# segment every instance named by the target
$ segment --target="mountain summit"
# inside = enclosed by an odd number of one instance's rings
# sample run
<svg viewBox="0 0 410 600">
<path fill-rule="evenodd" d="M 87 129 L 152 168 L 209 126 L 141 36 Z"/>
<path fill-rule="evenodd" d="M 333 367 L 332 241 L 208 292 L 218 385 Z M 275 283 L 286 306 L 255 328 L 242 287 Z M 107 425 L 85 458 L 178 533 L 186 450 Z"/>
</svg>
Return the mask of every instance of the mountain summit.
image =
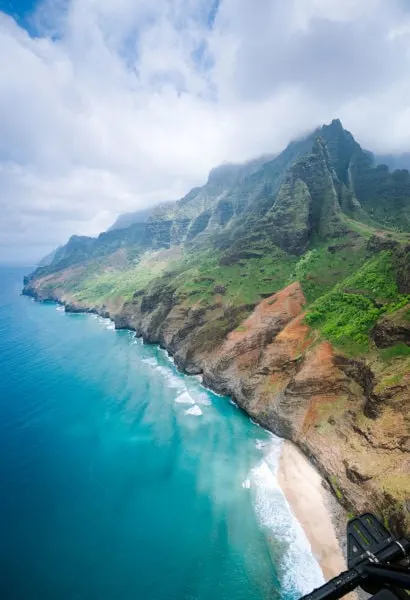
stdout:
<svg viewBox="0 0 410 600">
<path fill-rule="evenodd" d="M 221 238 L 232 240 L 245 233 L 246 238 L 268 227 L 278 246 L 293 254 L 299 254 L 306 249 L 313 235 L 325 239 L 346 233 L 345 215 L 375 227 L 389 226 L 398 231 L 410 231 L 410 210 L 408 202 L 410 191 L 410 174 L 405 170 L 390 172 L 386 165 L 375 166 L 372 154 L 364 151 L 349 132 L 344 129 L 338 118 L 303 139 L 295 141 L 276 157 L 265 156 L 241 165 L 233 164 L 223 165 L 212 170 L 205 185 L 192 190 L 179 201 L 165 203 L 155 208 L 121 216 L 110 230 L 96 239 L 74 237 L 63 251 L 56 254 L 53 267 L 64 257 L 61 266 L 84 259 L 78 244 L 86 245 L 89 258 L 108 254 L 120 248 L 133 248 L 132 255 L 139 249 L 169 247 L 183 243 L 203 245 L 211 236 L 216 244 Z"/>
</svg>

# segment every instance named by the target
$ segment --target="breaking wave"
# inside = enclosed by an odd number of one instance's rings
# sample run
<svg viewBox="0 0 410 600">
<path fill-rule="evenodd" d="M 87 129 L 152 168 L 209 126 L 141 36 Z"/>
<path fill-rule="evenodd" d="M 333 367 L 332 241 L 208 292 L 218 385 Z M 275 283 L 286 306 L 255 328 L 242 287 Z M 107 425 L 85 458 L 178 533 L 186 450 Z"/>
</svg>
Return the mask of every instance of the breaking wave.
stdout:
<svg viewBox="0 0 410 600">
<path fill-rule="evenodd" d="M 281 575 L 281 582 L 285 592 L 292 593 L 296 590 L 302 595 L 310 592 L 324 583 L 323 575 L 320 567 L 313 555 L 309 542 L 299 522 L 294 516 L 288 503 L 277 481 L 276 475 L 281 451 L 282 440 L 273 435 L 268 445 L 259 440 L 255 440 L 259 447 L 266 447 L 266 455 L 258 465 L 252 469 L 248 480 L 254 491 L 254 505 L 260 523 L 270 531 L 275 540 L 283 543 L 283 550 L 280 560 L 279 568 Z"/>
</svg>

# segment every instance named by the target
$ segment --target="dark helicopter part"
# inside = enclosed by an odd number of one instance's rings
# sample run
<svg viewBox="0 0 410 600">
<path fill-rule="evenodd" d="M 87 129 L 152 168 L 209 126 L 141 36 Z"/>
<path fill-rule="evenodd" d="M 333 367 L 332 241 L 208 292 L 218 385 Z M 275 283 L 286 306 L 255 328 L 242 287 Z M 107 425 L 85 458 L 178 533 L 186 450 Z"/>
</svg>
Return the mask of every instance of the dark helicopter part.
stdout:
<svg viewBox="0 0 410 600">
<path fill-rule="evenodd" d="M 395 539 L 391 534 L 377 519 L 374 515 L 367 513 L 349 521 L 347 527 L 347 541 L 348 569 L 319 588 L 305 596 L 300 600 L 337 600 L 360 586 L 363 590 L 374 595 L 372 600 L 410 600 L 410 569 L 399 564 L 410 557 L 410 540 L 405 538 Z"/>
</svg>

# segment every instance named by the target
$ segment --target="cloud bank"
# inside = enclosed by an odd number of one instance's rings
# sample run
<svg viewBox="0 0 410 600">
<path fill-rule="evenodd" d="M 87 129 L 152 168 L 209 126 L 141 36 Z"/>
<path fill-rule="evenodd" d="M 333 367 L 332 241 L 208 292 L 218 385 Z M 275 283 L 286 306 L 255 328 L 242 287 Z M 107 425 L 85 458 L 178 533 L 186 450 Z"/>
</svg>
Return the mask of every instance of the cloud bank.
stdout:
<svg viewBox="0 0 410 600">
<path fill-rule="evenodd" d="M 117 214 L 182 196 L 189 188 L 204 181 L 209 170 L 220 162 L 241 160 L 282 149 L 289 140 L 338 115 L 364 146 L 379 152 L 409 151 L 410 127 L 410 11 L 406 0 L 219 0 L 51 0 L 38 6 L 31 22 L 30 33 L 9 16 L 0 12 L 0 261 L 34 261 L 73 234 L 95 234 L 109 226 Z"/>
</svg>

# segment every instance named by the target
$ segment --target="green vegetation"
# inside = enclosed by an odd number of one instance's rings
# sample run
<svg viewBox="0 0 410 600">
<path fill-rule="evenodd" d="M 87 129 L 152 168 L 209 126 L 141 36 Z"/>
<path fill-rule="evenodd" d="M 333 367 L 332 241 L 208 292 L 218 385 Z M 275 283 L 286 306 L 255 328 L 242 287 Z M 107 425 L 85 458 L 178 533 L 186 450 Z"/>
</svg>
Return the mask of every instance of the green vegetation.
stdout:
<svg viewBox="0 0 410 600">
<path fill-rule="evenodd" d="M 84 281 L 81 290 L 73 295 L 76 300 L 94 303 L 105 302 L 111 298 L 120 297 L 125 300 L 130 299 L 135 291 L 144 287 L 153 279 L 160 274 L 164 266 L 147 267 L 138 265 L 136 267 L 120 271 L 105 272 L 92 276 Z"/>
<path fill-rule="evenodd" d="M 386 303 L 396 301 L 398 297 L 398 291 L 393 260 L 393 255 L 391 251 L 383 251 L 366 262 L 358 271 L 343 282 L 343 289 L 347 292 L 360 293 L 371 299 L 380 303 Z"/>
<path fill-rule="evenodd" d="M 355 232 L 361 236 L 368 239 L 373 236 L 377 229 L 377 224 L 373 222 L 369 223 L 367 221 L 363 222 L 363 218 L 359 221 L 352 218 L 345 214 L 342 214 L 341 217 L 342 221 L 346 224 L 351 231 Z"/>
<path fill-rule="evenodd" d="M 410 207 L 409 203 L 410 191 L 410 173 L 406 170 L 397 170 L 391 173 L 386 165 L 373 166 L 371 157 L 362 151 L 355 156 L 351 169 L 351 174 L 356 194 L 362 206 L 372 219 L 396 231 L 410 231 Z"/>
<path fill-rule="evenodd" d="M 336 496 L 339 500 L 342 500 L 343 499 L 343 495 L 339 487 L 338 488 L 338 483 L 336 477 L 331 475 L 330 482 Z"/>
<path fill-rule="evenodd" d="M 306 317 L 306 321 L 310 326 L 320 329 L 323 336 L 335 344 L 354 354 L 367 350 L 369 341 L 368 334 L 371 328 L 375 324 L 381 313 L 370 300 L 360 295 L 337 292 L 332 292 L 320 298 L 312 307 Z"/>
<path fill-rule="evenodd" d="M 395 269 L 392 252 L 384 251 L 368 260 L 358 271 L 335 286 L 332 291 L 317 299 L 310 308 L 306 318 L 308 324 L 320 330 L 324 337 L 328 339 L 336 345 L 353 354 L 367 351 L 369 347 L 369 332 L 383 313 L 390 312 L 397 309 L 408 302 L 408 297 L 399 294 L 395 277 Z"/>
<path fill-rule="evenodd" d="M 355 244 L 348 238 L 339 238 L 336 246 L 320 245 L 308 251 L 297 263 L 294 271 L 291 277 L 292 280 L 298 280 L 301 284 L 305 295 L 308 302 L 312 302 L 333 288 L 339 282 L 358 269 L 365 260 L 365 244 L 363 239 L 355 240 Z"/>
<path fill-rule="evenodd" d="M 181 271 L 174 281 L 181 296 L 187 298 L 188 303 L 213 303 L 215 295 L 214 288 L 223 287 L 225 291 L 222 297 L 223 303 L 235 306 L 258 303 L 262 297 L 275 293 L 285 286 L 296 261 L 295 257 L 290 256 L 272 245 L 269 253 L 255 252 L 253 258 L 240 258 L 231 264 L 223 264 L 222 255 L 216 252 L 205 252 L 192 256 L 179 266 Z"/>
<path fill-rule="evenodd" d="M 410 356 L 410 346 L 404 343 L 399 343 L 395 345 L 385 349 L 381 349 L 380 353 L 384 361 L 389 362 L 396 358 Z"/>
<path fill-rule="evenodd" d="M 379 390 L 389 388 L 396 385 L 400 384 L 403 378 L 403 373 L 400 373 L 386 377 L 379 383 L 378 388 Z"/>
<path fill-rule="evenodd" d="M 173 264 L 172 256 L 165 251 L 147 252 L 140 257 L 139 261 L 124 267 L 118 268 L 110 267 L 100 262 L 96 261 L 77 268 L 67 274 L 63 281 L 55 280 L 47 284 L 48 288 L 54 291 L 60 287 L 70 294 L 73 300 L 83 303 L 93 305 L 103 304 L 116 299 L 124 301 L 131 299 L 136 290 L 141 290 Z"/>
</svg>

